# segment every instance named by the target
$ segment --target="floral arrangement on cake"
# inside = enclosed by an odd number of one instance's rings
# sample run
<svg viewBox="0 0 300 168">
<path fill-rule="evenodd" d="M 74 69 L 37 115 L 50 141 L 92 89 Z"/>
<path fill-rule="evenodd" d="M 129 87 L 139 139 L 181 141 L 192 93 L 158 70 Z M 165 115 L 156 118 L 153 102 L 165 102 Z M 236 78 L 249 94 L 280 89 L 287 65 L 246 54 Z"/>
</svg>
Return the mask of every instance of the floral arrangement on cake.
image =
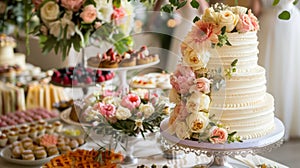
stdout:
<svg viewBox="0 0 300 168">
<path fill-rule="evenodd" d="M 129 34 L 132 28 L 133 14 L 133 6 L 127 1 L 118 1 L 96 0 L 76 0 L 78 1 L 70 0 L 31 0 L 35 6 L 35 13 L 40 20 L 40 24 L 35 29 L 35 34 L 39 36 L 41 45 L 44 53 L 47 53 L 53 50 L 57 53 L 62 52 L 63 59 L 67 56 L 72 46 L 78 53 L 81 48 L 86 46 L 89 42 L 91 34 L 97 31 L 99 37 L 102 41 L 106 41 L 113 44 L 118 52 L 122 53 L 128 49 L 132 44 L 132 40 Z"/>
<path fill-rule="evenodd" d="M 209 59 L 210 53 L 204 49 L 210 46 L 214 47 L 216 46 L 221 47 L 225 45 L 231 45 L 228 40 L 227 33 L 232 33 L 234 32 L 243 33 L 251 31 L 257 31 L 259 28 L 258 21 L 251 11 L 251 9 L 248 10 L 247 8 L 239 6 L 232 7 L 222 4 L 217 3 L 211 7 L 206 9 L 202 17 L 195 20 L 195 24 L 185 38 L 181 46 L 182 55 L 184 56 L 183 58 L 188 65 L 194 68 L 201 67 L 205 67 Z"/>
<path fill-rule="evenodd" d="M 96 130 L 96 132 L 104 134 L 113 134 L 118 133 L 125 134 L 131 136 L 136 136 L 140 133 L 144 138 L 144 134 L 156 131 L 159 127 L 162 120 L 169 115 L 169 109 L 166 105 L 168 102 L 166 97 L 162 97 L 155 94 L 150 94 L 152 95 L 142 93 L 142 94 L 131 92 L 128 94 L 123 96 L 118 93 L 111 95 L 102 96 L 98 95 L 95 95 L 95 101 L 88 105 L 83 113 L 81 117 L 82 121 L 92 123 L 92 129 Z"/>
</svg>

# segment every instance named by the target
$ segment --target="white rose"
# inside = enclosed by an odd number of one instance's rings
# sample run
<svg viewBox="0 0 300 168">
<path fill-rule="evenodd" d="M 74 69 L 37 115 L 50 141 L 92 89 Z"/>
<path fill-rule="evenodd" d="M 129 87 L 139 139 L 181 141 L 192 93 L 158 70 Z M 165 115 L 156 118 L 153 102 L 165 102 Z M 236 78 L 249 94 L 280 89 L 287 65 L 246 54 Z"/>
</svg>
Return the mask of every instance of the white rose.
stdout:
<svg viewBox="0 0 300 168">
<path fill-rule="evenodd" d="M 187 48 L 183 50 L 183 60 L 187 65 L 191 67 L 195 70 L 205 67 L 206 67 L 207 64 L 210 58 L 210 53 L 207 51 L 196 48 L 194 48 L 194 49 L 188 46 L 187 47 Z"/>
<path fill-rule="evenodd" d="M 188 127 L 185 122 L 177 122 L 175 126 L 175 131 L 176 135 L 179 139 L 183 139 L 190 138 L 190 132 Z"/>
<path fill-rule="evenodd" d="M 246 13 L 248 9 L 246 7 L 238 6 L 234 6 L 236 7 L 231 7 L 231 11 L 232 10 L 234 14 L 241 15 L 242 14 L 246 14 Z"/>
<path fill-rule="evenodd" d="M 107 0 L 98 0 L 94 1 L 96 2 L 96 8 L 98 12 L 97 13 L 97 18 L 106 22 L 110 22 L 111 20 L 111 16 L 113 12 L 113 8 L 112 3 L 111 1 L 107 2 Z"/>
<path fill-rule="evenodd" d="M 200 108 L 201 94 L 200 92 L 194 92 L 187 100 L 186 107 L 189 113 L 191 113 L 198 112 Z"/>
<path fill-rule="evenodd" d="M 211 101 L 209 96 L 205 94 L 202 94 L 200 98 L 200 103 L 199 108 L 200 112 L 201 110 L 205 110 L 208 111 L 210 104 Z"/>
<path fill-rule="evenodd" d="M 202 20 L 206 22 L 210 22 L 217 23 L 217 21 L 219 13 L 215 12 L 213 8 L 207 8 L 204 12 L 204 14 L 202 16 Z"/>
<path fill-rule="evenodd" d="M 102 102 L 106 104 L 112 104 L 116 106 L 120 103 L 121 100 L 119 98 L 112 96 L 107 96 L 103 98 Z"/>
<path fill-rule="evenodd" d="M 176 104 L 180 103 L 180 97 L 176 90 L 173 88 L 172 88 L 169 93 L 169 101 Z"/>
<path fill-rule="evenodd" d="M 227 10 L 228 11 L 221 11 L 218 18 L 218 23 L 220 27 L 221 28 L 225 26 L 226 26 L 226 32 L 230 32 L 234 29 L 237 24 L 239 20 L 239 16 L 235 14 L 231 11 Z"/>
<path fill-rule="evenodd" d="M 151 116 L 154 112 L 155 110 L 152 104 L 148 103 L 149 104 L 141 104 L 139 107 L 139 111 L 143 113 L 145 118 L 147 118 Z"/>
<path fill-rule="evenodd" d="M 132 115 L 129 109 L 121 106 L 120 105 L 116 111 L 116 118 L 119 120 L 124 120 L 128 119 Z"/>
<path fill-rule="evenodd" d="M 67 25 L 67 29 L 66 38 L 69 39 L 75 34 L 75 25 L 72 21 L 65 18 L 62 18 L 61 23 L 62 23 L 63 31 L 64 33 L 64 29 L 66 28 Z"/>
<path fill-rule="evenodd" d="M 62 33 L 61 26 L 61 21 L 57 20 L 59 21 L 51 22 L 49 25 L 50 30 L 49 28 L 50 34 L 52 34 L 54 36 L 58 38 L 60 38 Z"/>
<path fill-rule="evenodd" d="M 206 128 L 209 123 L 209 119 L 207 114 L 202 112 L 196 112 L 191 114 L 186 118 L 186 122 L 188 126 L 191 131 L 192 132 L 196 133 L 200 133 L 204 131 L 205 131 Z"/>
<path fill-rule="evenodd" d="M 41 10 L 41 16 L 42 20 L 46 23 L 50 21 L 53 21 L 57 19 L 60 11 L 59 9 L 59 5 L 55 2 L 53 1 L 49 1 L 43 5 L 40 10 Z"/>
</svg>

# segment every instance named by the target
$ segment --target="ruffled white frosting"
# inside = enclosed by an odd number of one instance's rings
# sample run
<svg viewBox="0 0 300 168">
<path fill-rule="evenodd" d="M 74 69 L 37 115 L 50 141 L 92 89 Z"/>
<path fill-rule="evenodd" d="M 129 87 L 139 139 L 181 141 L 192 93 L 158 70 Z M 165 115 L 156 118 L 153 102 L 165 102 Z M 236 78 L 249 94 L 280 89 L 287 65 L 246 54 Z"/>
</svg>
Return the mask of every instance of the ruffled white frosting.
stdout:
<svg viewBox="0 0 300 168">
<path fill-rule="evenodd" d="M 236 131 L 239 136 L 244 139 L 256 138 L 268 134 L 274 127 L 274 100 L 272 95 L 266 93 L 266 84 L 265 69 L 257 64 L 258 44 L 256 32 L 248 32 L 246 33 L 228 33 L 228 38 L 232 46 L 224 46 L 220 48 L 218 47 L 211 50 L 212 55 L 207 67 L 210 69 L 217 69 L 221 67 L 225 69 L 229 68 L 233 60 L 238 59 L 237 67 L 237 72 L 233 73 L 231 78 L 226 78 L 226 87 L 222 90 L 217 92 L 212 91 L 211 95 L 212 99 L 210 110 L 210 114 L 215 114 L 221 121 L 223 123 L 229 127 L 231 131 Z"/>
</svg>

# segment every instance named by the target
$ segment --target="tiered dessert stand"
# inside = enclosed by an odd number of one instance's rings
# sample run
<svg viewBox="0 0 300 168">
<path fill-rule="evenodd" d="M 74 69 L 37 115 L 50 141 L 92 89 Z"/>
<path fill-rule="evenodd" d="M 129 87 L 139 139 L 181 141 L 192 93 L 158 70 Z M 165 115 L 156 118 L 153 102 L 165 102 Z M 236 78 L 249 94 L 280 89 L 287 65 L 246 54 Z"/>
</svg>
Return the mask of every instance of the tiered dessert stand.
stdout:
<svg viewBox="0 0 300 168">
<path fill-rule="evenodd" d="M 279 119 L 275 118 L 275 127 L 273 131 L 269 134 L 265 136 L 257 138 L 246 140 L 242 142 L 236 142 L 228 144 L 229 143 L 223 144 L 214 144 L 206 142 L 201 142 L 189 140 L 182 140 L 173 135 L 168 133 L 168 119 L 165 119 L 161 124 L 162 146 L 167 150 L 179 151 L 183 151 L 186 153 L 194 153 L 198 156 L 202 155 L 202 154 L 212 158 L 212 162 L 204 164 L 199 164 L 200 167 L 216 167 L 221 168 L 244 167 L 240 164 L 228 163 L 228 157 L 233 157 L 239 155 L 246 157 L 246 155 L 250 154 L 254 155 L 260 153 L 267 152 L 271 150 L 280 146 L 283 142 L 284 130 L 284 126 Z"/>
</svg>

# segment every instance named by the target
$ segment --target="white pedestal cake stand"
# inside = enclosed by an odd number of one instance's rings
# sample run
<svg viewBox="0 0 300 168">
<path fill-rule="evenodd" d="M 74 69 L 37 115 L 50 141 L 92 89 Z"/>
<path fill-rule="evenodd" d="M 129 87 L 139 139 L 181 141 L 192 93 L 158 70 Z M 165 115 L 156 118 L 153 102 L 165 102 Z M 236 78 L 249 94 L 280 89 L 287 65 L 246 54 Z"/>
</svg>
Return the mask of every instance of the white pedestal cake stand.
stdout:
<svg viewBox="0 0 300 168">
<path fill-rule="evenodd" d="M 135 66 L 126 67 L 110 68 L 97 68 L 90 66 L 88 67 L 95 69 L 103 70 L 108 71 L 116 71 L 119 77 L 120 82 L 120 86 L 119 90 L 123 91 L 122 92 L 122 94 L 126 94 L 129 90 L 129 86 L 127 82 L 127 71 L 130 70 L 140 69 L 145 68 L 158 64 L 160 61 L 159 59 L 158 61 L 152 62 L 148 64 L 137 65 Z"/>
<path fill-rule="evenodd" d="M 189 140 L 182 140 L 168 133 L 167 128 L 168 130 L 168 119 L 166 119 L 162 122 L 160 127 L 161 129 L 162 140 L 162 144 L 165 149 L 170 149 L 176 151 L 183 151 L 186 153 L 190 153 L 190 152 L 194 153 L 198 156 L 204 154 L 209 157 L 213 157 L 211 163 L 200 166 L 205 167 L 211 167 L 226 168 L 239 167 L 235 164 L 230 164 L 227 160 L 228 157 L 233 157 L 236 155 L 240 155 L 244 157 L 249 154 L 256 154 L 266 152 L 278 147 L 283 143 L 284 130 L 284 126 L 279 119 L 275 118 L 275 127 L 273 131 L 269 134 L 265 136 L 253 139 L 245 140 L 242 143 L 238 142 L 222 144 L 214 144 L 205 142 L 201 142 Z"/>
</svg>

